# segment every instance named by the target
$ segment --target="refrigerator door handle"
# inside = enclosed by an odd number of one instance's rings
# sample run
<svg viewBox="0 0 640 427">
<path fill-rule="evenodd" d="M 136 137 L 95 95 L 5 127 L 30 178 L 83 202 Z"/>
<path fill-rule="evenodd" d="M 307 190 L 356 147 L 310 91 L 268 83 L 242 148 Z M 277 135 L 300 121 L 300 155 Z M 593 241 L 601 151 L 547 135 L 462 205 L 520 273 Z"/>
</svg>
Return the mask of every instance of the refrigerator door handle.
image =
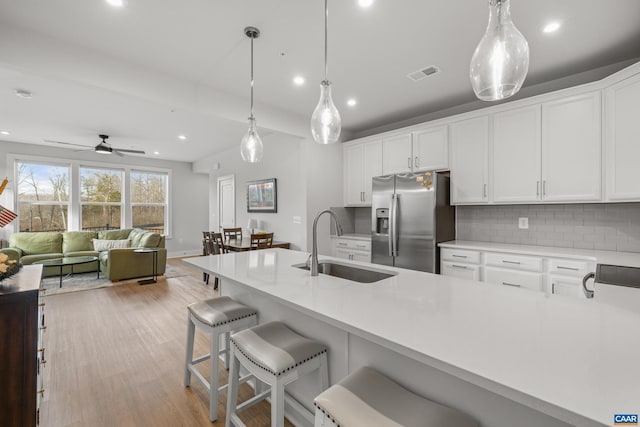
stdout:
<svg viewBox="0 0 640 427">
<path fill-rule="evenodd" d="M 394 194 L 392 197 L 392 205 L 391 209 L 392 219 L 391 221 L 392 233 L 390 233 L 391 241 L 391 247 L 393 256 L 398 256 L 397 241 L 398 236 L 397 233 L 397 226 L 398 220 L 397 215 L 397 211 L 399 199 L 399 194 Z"/>
<path fill-rule="evenodd" d="M 388 251 L 389 251 L 388 255 L 391 257 L 394 255 L 393 250 L 393 246 L 392 241 L 393 243 L 394 223 L 395 222 L 394 215 L 394 211 L 393 207 L 395 202 L 395 194 L 391 194 L 391 208 L 389 214 L 389 220 L 388 243 Z"/>
</svg>

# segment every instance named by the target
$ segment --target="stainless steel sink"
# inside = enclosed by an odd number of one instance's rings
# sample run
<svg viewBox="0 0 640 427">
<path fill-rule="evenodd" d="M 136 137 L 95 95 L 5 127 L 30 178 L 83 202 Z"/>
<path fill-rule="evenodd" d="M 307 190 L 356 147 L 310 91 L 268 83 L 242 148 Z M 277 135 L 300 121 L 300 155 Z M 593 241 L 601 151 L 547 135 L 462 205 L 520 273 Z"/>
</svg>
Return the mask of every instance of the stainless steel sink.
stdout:
<svg viewBox="0 0 640 427">
<path fill-rule="evenodd" d="M 372 283 L 395 276 L 398 273 L 366 269 L 343 264 L 325 261 L 325 262 L 318 262 L 318 269 L 319 273 L 357 282 L 362 283 Z M 293 266 L 305 270 L 310 270 L 310 267 L 306 264 L 298 264 Z"/>
</svg>

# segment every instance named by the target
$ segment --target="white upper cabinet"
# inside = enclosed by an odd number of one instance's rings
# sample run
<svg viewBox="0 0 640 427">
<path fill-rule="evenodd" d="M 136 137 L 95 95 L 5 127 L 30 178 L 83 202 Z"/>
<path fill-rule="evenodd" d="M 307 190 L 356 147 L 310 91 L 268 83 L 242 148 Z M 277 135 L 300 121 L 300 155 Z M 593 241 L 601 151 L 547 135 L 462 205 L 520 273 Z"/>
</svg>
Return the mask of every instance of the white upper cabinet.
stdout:
<svg viewBox="0 0 640 427">
<path fill-rule="evenodd" d="M 541 112 L 539 104 L 531 107 L 510 110 L 493 115 L 492 164 L 493 201 L 509 203 L 539 201 L 541 197 Z"/>
<path fill-rule="evenodd" d="M 345 203 L 346 206 L 371 205 L 372 177 L 382 175 L 382 141 L 376 141 L 345 146 L 344 151 L 344 158 L 345 166 L 344 171 L 345 183 L 344 187 Z"/>
<path fill-rule="evenodd" d="M 487 203 L 489 199 L 488 188 L 488 152 L 489 130 L 489 120 L 487 115 L 450 124 L 451 140 L 451 198 L 452 204 L 469 203 Z"/>
<path fill-rule="evenodd" d="M 413 133 L 413 172 L 433 170 L 445 170 L 449 169 L 449 152 L 448 129 L 448 125 L 442 125 L 428 128 Z"/>
<path fill-rule="evenodd" d="M 408 133 L 389 137 L 384 139 L 382 144 L 383 148 L 383 166 L 382 175 L 386 175 L 411 172 L 412 168 L 412 137 L 411 133 Z"/>
<path fill-rule="evenodd" d="M 601 182 L 601 139 L 601 92 L 593 92 L 547 102 L 542 104 L 542 185 L 543 201 L 598 201 L 602 199 Z"/>
<path fill-rule="evenodd" d="M 607 199 L 614 201 L 640 201 L 640 75 L 636 75 L 612 86 L 606 90 L 605 131 Z"/>
</svg>

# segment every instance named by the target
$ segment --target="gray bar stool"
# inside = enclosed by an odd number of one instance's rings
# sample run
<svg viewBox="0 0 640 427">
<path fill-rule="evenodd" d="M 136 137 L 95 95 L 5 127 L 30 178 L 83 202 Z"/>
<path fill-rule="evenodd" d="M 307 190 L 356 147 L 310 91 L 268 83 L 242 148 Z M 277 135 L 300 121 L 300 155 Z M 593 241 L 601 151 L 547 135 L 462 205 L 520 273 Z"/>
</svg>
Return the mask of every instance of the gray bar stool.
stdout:
<svg viewBox="0 0 640 427">
<path fill-rule="evenodd" d="M 245 426 L 236 413 L 270 396 L 271 400 L 271 427 L 283 427 L 284 421 L 285 386 L 296 380 L 302 376 L 317 370 L 319 371 L 321 392 L 328 388 L 327 346 L 304 337 L 292 331 L 283 322 L 270 322 L 231 335 L 231 362 L 229 374 L 229 386 L 227 398 L 227 408 L 226 427 L 234 426 Z M 237 399 L 240 366 L 246 369 L 258 380 L 270 386 L 270 389 L 260 393 L 238 406 Z M 313 422 L 313 414 L 292 398 L 290 404 L 302 414 L 308 414 L 309 423 Z"/>
<path fill-rule="evenodd" d="M 192 374 L 204 385 L 210 395 L 210 421 L 217 420 L 218 392 L 226 390 L 227 384 L 219 388 L 218 369 L 218 359 L 220 354 L 224 355 L 225 369 L 229 363 L 229 339 L 231 331 L 237 331 L 257 325 L 257 314 L 256 310 L 241 304 L 228 297 L 218 297 L 194 303 L 188 306 L 188 321 L 184 383 L 185 387 L 190 386 Z M 194 337 L 196 325 L 210 336 L 210 353 L 193 360 Z M 202 374 L 195 369 L 195 365 L 210 359 L 210 383 L 206 380 Z M 225 347 L 220 350 L 220 338 L 224 334 Z M 247 376 L 239 380 L 243 382 L 251 377 Z"/>
<path fill-rule="evenodd" d="M 465 414 L 421 397 L 407 390 L 372 368 L 365 367 L 354 372 L 338 383 L 319 395 L 314 402 L 316 409 L 314 427 L 326 426 L 355 427 L 396 427 L 400 426 L 413 427 L 479 427 L 478 422 Z"/>
</svg>

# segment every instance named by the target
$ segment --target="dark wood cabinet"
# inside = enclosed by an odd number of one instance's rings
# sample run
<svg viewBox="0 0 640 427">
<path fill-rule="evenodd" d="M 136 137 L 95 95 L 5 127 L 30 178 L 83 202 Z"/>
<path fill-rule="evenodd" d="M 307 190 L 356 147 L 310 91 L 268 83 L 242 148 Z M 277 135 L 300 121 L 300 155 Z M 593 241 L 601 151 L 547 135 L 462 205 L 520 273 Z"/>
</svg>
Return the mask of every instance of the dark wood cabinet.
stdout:
<svg viewBox="0 0 640 427">
<path fill-rule="evenodd" d="M 0 427 L 23 427 L 36 426 L 38 421 L 38 400 L 39 367 L 40 359 L 39 354 L 40 335 L 39 331 L 43 320 L 40 289 L 42 266 L 25 266 L 22 271 L 13 277 L 5 280 L 0 289 Z"/>
</svg>

